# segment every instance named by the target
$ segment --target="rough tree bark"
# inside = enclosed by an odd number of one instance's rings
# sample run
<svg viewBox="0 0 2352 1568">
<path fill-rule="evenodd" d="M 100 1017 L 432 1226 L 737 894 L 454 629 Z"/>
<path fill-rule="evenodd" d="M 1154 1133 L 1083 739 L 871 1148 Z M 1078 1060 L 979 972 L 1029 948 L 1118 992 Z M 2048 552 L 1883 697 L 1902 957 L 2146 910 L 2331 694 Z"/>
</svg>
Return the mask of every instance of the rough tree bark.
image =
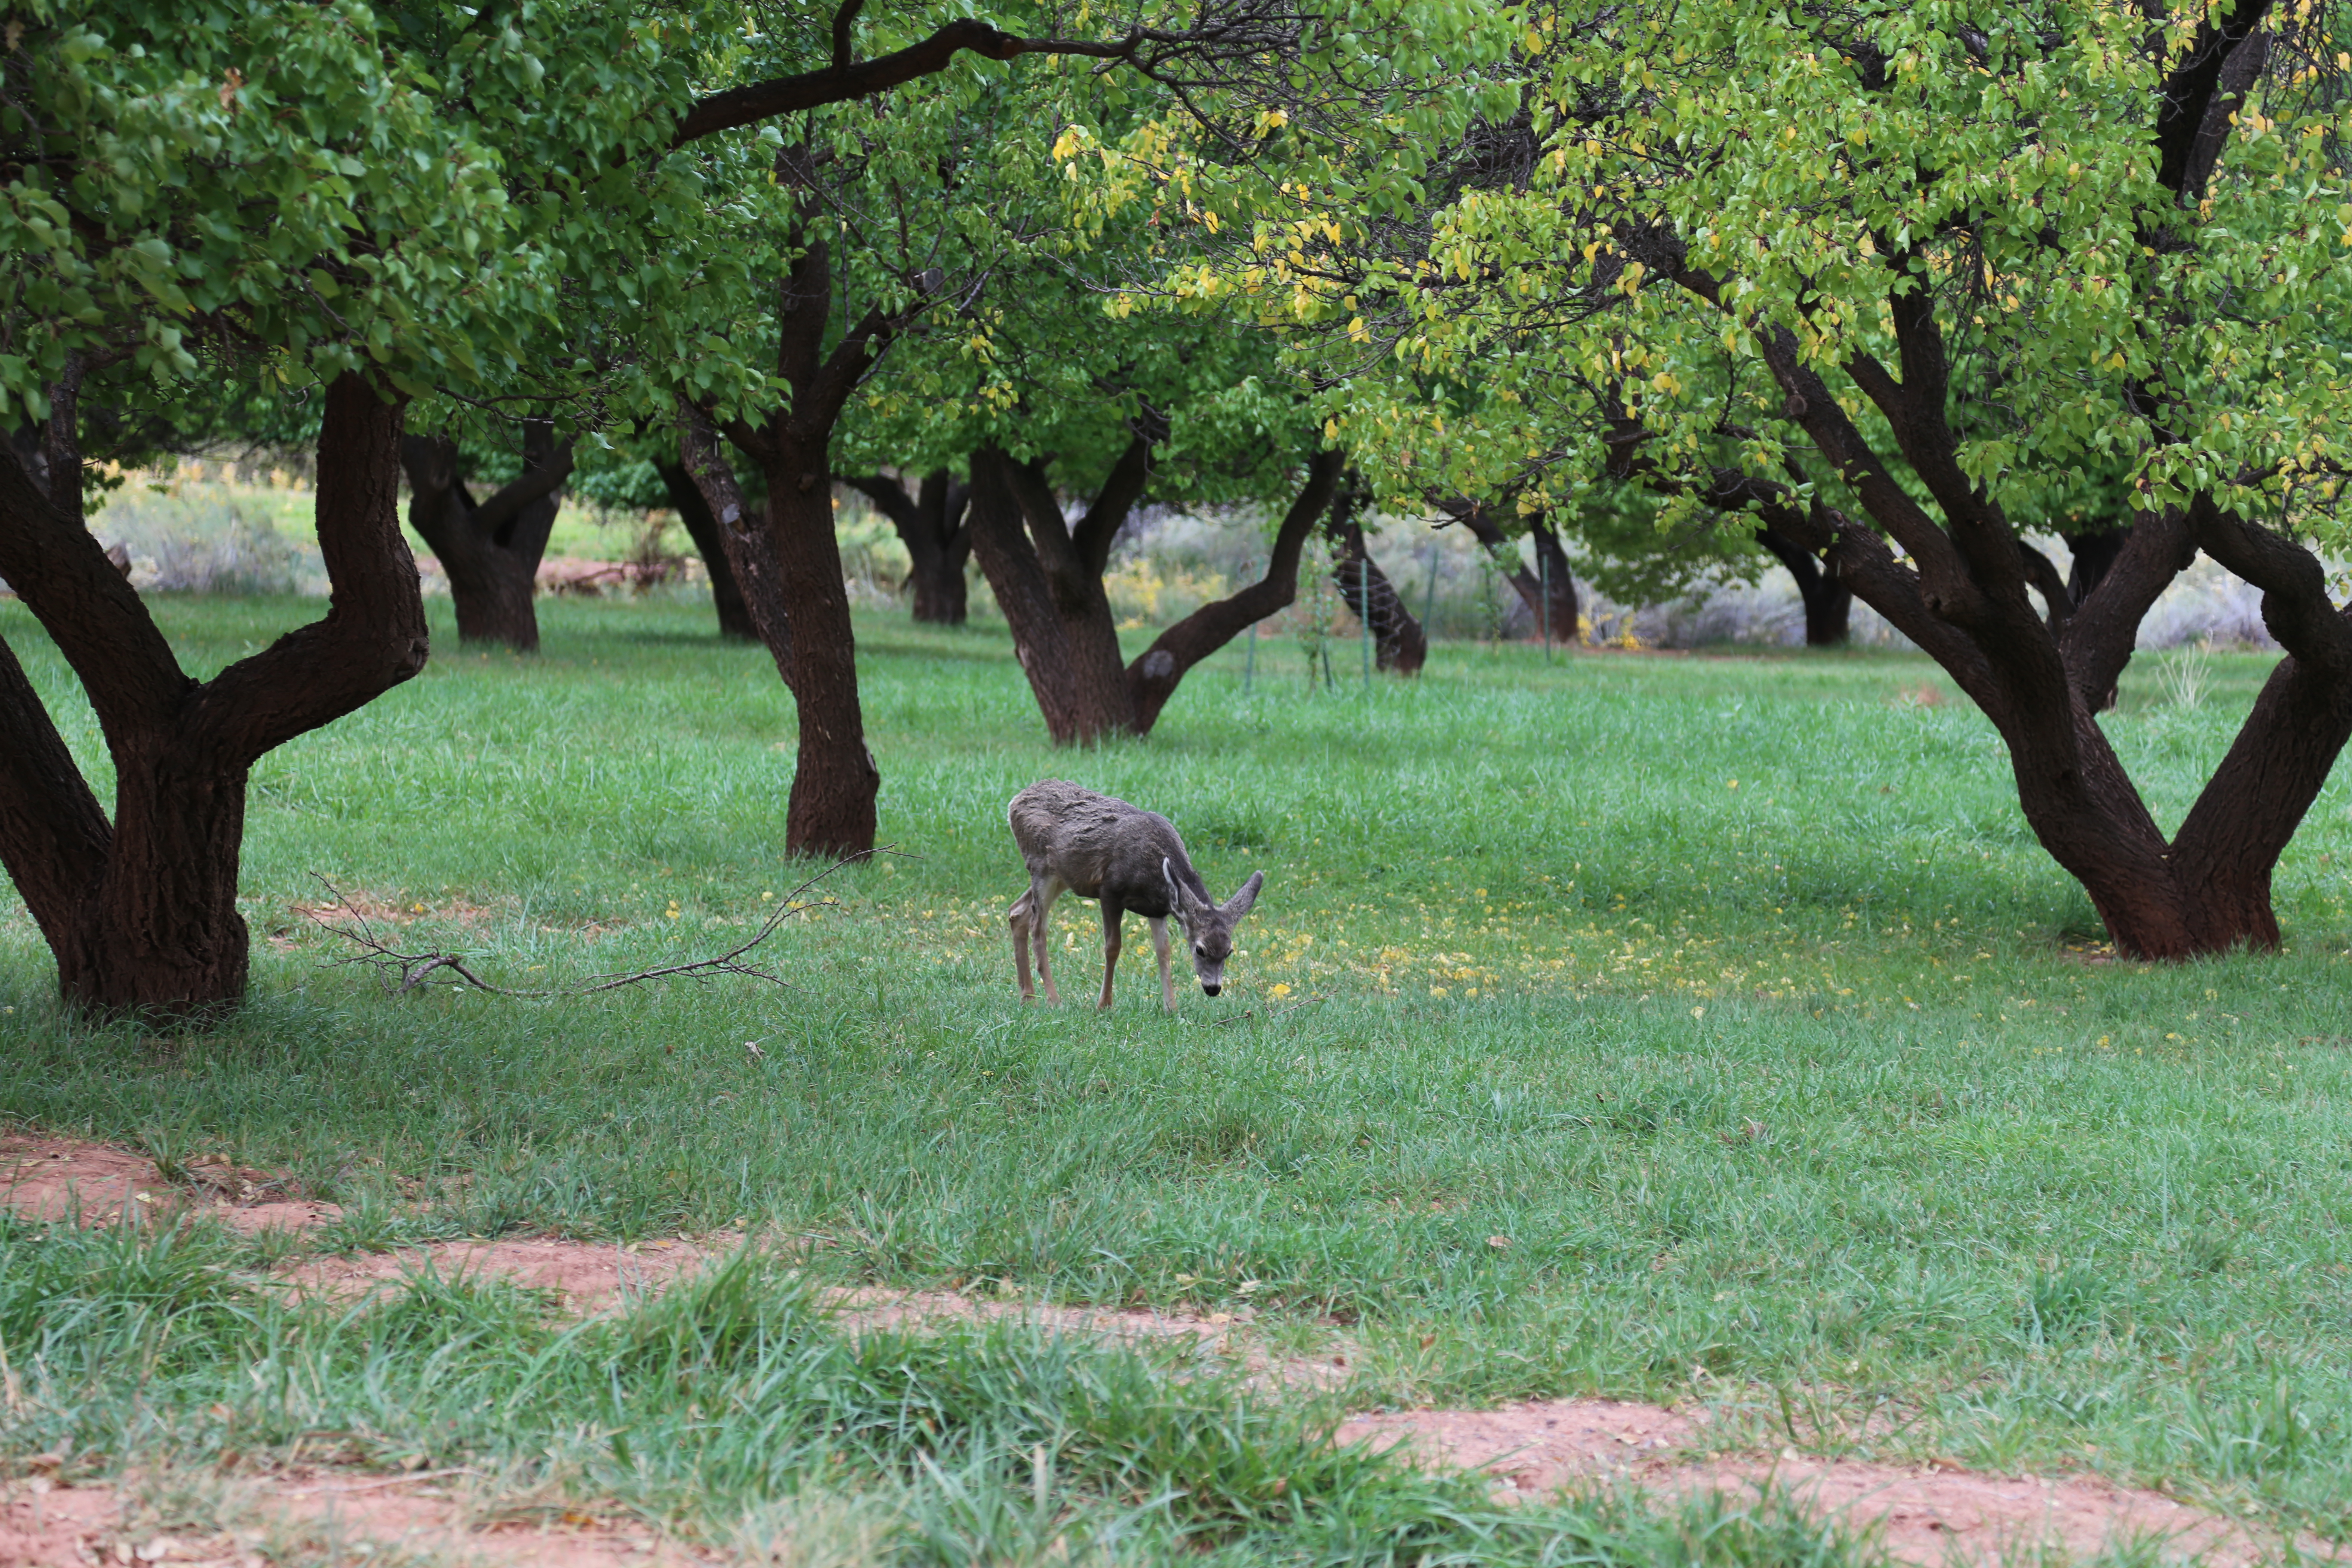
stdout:
<svg viewBox="0 0 2352 1568">
<path fill-rule="evenodd" d="M 971 536 L 967 519 L 970 486 L 945 468 L 923 476 L 914 494 L 908 494 L 900 478 L 884 474 L 845 476 L 845 482 L 866 495 L 890 521 L 909 553 L 913 618 L 919 623 L 962 626 L 968 614 L 965 568 L 971 552 Z"/>
<path fill-rule="evenodd" d="M 0 643 L 0 856 L 57 959 L 62 995 L 98 1012 L 196 1020 L 233 1006 L 247 985 L 248 934 L 236 904 L 247 773 L 254 761 L 283 742 L 359 708 L 423 668 L 428 637 L 415 563 L 401 533 L 397 504 L 404 405 L 383 400 L 362 376 L 346 374 L 328 389 L 319 449 L 316 527 L 331 588 L 328 615 L 200 683 L 186 676 L 139 597 L 87 531 L 81 515 L 74 377 L 53 388 L 46 489 L 13 451 L 0 451 L 0 569 L 76 672 L 98 716 L 116 776 L 113 819 L 101 809 L 12 651 Z"/>
<path fill-rule="evenodd" d="M 704 563 L 710 584 L 715 611 L 722 637 L 747 641 L 759 640 L 759 634 L 726 550 L 726 541 L 717 517 L 683 462 L 656 462 L 656 471 Z"/>
<path fill-rule="evenodd" d="M 1757 542 L 1789 571 L 1800 592 L 1804 612 L 1806 646 L 1814 647 L 1841 647 L 1849 640 L 1853 594 L 1814 554 L 1797 542 L 1767 526 L 1757 531 Z"/>
<path fill-rule="evenodd" d="M 1064 517 L 1041 463 L 1022 464 L 998 447 L 982 447 L 972 458 L 970 516 L 974 552 L 1013 632 L 1015 650 L 1055 742 L 1083 745 L 1116 734 L 1147 735 L 1187 672 L 1250 626 L 1286 607 L 1296 597 L 1299 558 L 1307 536 L 1330 503 L 1342 462 L 1337 452 L 1311 457 L 1305 484 L 1280 524 L 1265 577 L 1231 596 L 1206 605 L 1165 630 L 1132 665 L 1124 665 L 1102 577 L 1112 541 L 1149 481 L 1150 449 L 1160 432 L 1140 428 L 1092 504 L 1074 527 Z"/>
<path fill-rule="evenodd" d="M 2065 588 L 2072 607 L 2080 611 L 2120 558 L 2132 526 L 2127 523 L 2122 527 L 2100 531 L 2061 534 L 2073 557 Z M 2095 712 L 2114 710 L 2119 700 L 2120 665 L 2103 689 L 2089 694 Z"/>
<path fill-rule="evenodd" d="M 969 515 L 974 551 L 1013 634 L 1016 652 L 1055 743 L 1089 743 L 1116 733 L 1140 733 L 1102 577 L 1114 539 L 1149 485 L 1152 448 L 1163 432 L 1140 425 L 1087 511 L 1074 523 L 1066 520 L 1041 458 L 1024 464 L 992 443 L 973 453 Z"/>
<path fill-rule="evenodd" d="M 835 289 L 826 220 L 811 222 L 804 204 L 789 237 L 788 252 L 795 257 L 779 285 L 778 370 L 791 390 L 789 404 L 756 422 L 738 416 L 719 426 L 733 447 L 759 465 L 766 483 L 765 544 L 772 556 L 785 626 L 761 628 L 794 696 L 799 729 L 797 762 L 787 814 L 785 851 L 795 855 L 845 856 L 868 854 L 875 845 L 879 773 L 866 743 L 848 599 L 835 532 L 831 482 L 831 442 L 848 397 L 878 358 L 920 311 L 919 304 L 894 316 L 874 308 L 852 321 L 828 352 L 825 343 Z M 777 172 L 789 184 L 806 185 L 805 148 L 779 154 Z M 745 551 L 730 554 L 757 619 L 760 612 Z M 686 465 L 709 497 L 713 466 L 689 453 Z M 713 511 L 723 522 L 744 514 L 740 499 L 714 498 Z M 707 418 L 688 418 L 688 430 L 711 427 Z"/>
<path fill-rule="evenodd" d="M 551 420 L 530 419 L 523 422 L 523 472 L 484 501 L 476 502 L 461 473 L 458 447 L 446 437 L 410 437 L 404 439 L 401 455 L 412 491 L 408 523 L 433 550 L 448 581 L 461 643 L 496 642 L 523 652 L 536 652 L 540 642 L 534 605 L 536 576 L 573 461 L 571 443 L 556 443 Z"/>
<path fill-rule="evenodd" d="M 1373 639 L 1377 668 L 1409 676 L 1418 674 L 1425 663 L 1428 648 L 1423 628 L 1411 614 L 1387 575 L 1370 557 L 1365 532 L 1357 512 L 1362 494 L 1351 478 L 1337 492 L 1325 530 L 1334 548 L 1333 581 L 1349 611 L 1367 626 Z"/>
<path fill-rule="evenodd" d="M 1458 499 L 1444 503 L 1444 510 L 1470 531 L 1516 592 L 1526 612 L 1530 632 L 1539 632 L 1548 623 L 1552 642 L 1574 647 L 1580 640 L 1580 603 L 1570 563 L 1559 537 L 1540 513 L 1528 518 L 1528 528 L 1542 571 L 1530 570 L 1523 562 L 1485 503 Z M 1549 610 L 1544 602 L 1549 588 Z"/>
</svg>

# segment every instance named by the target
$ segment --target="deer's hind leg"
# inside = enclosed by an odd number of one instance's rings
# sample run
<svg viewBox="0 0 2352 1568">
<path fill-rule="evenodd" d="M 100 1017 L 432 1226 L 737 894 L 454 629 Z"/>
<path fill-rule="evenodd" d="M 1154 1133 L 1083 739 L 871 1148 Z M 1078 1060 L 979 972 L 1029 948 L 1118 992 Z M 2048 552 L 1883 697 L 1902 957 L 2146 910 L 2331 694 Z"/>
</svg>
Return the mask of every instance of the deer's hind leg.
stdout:
<svg viewBox="0 0 2352 1568">
<path fill-rule="evenodd" d="M 1032 889 L 1016 900 L 1008 912 L 1008 923 L 1015 959 L 1019 991 L 1023 1002 L 1034 1002 L 1034 994 L 1030 972 L 1029 951 L 1030 931 L 1034 912 L 1035 889 L 1034 882 Z"/>
</svg>

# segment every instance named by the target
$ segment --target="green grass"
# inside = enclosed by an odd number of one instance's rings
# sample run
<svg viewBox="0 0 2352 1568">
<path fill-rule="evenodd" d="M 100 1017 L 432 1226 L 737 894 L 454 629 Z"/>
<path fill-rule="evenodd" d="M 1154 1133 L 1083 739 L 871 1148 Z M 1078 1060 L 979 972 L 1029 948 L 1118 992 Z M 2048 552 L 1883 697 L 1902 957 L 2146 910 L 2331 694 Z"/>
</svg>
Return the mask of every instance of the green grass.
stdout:
<svg viewBox="0 0 2352 1568">
<path fill-rule="evenodd" d="M 218 1032 L 166 1040 L 61 1017 L 46 955 L 20 908 L 0 921 L 0 1116 L 290 1169 L 357 1210 L 348 1241 L 515 1229 L 620 1237 L 747 1223 L 793 1240 L 811 1276 L 1255 1311 L 1302 1343 L 1336 1324 L 1361 1345 L 1344 1399 L 1358 1405 L 1581 1393 L 1720 1402 L 1772 1442 L 2015 1468 L 2086 1468 L 2352 1536 L 2352 1114 L 2347 1114 L 2347 791 L 2327 789 L 2276 878 L 2286 953 L 2152 970 L 2111 961 L 2088 905 L 2024 829 L 1997 737 L 1925 661 L 1895 655 L 1543 658 L 1527 647 L 1441 647 L 1422 682 L 1308 696 L 1299 648 L 1267 638 L 1245 693 L 1239 647 L 1190 679 L 1149 743 L 1053 752 L 999 631 L 924 632 L 887 616 L 861 623 L 866 704 L 893 858 L 835 877 L 842 907 L 785 928 L 770 948 L 795 988 L 675 984 L 550 1005 L 447 992 L 385 998 L 294 912 L 316 874 L 425 915 L 408 928 L 522 985 L 710 950 L 804 874 L 779 858 L 791 763 L 791 709 L 761 651 L 720 647 L 690 604 L 543 605 L 541 657 L 460 654 L 437 605 L 436 660 L 417 681 L 256 769 L 245 878 L 257 944 L 254 1005 Z M 1021 784 L 1058 773 L 1169 812 L 1217 893 L 1267 870 L 1225 997 L 1160 1016 L 1147 947 L 1130 943 L 1116 1013 L 1019 1007 L 1002 914 L 1022 886 L 1002 809 Z M 2156 659 L 2136 664 L 2109 731 L 2166 824 L 2182 816 L 2260 685 L 2264 660 L 2223 654 L 2199 707 L 2167 701 Z M 296 602 L 164 601 L 157 613 L 204 674 L 315 610 Z M 95 768 L 95 730 L 20 606 L 0 623 Z M 1093 908 L 1063 904 L 1067 994 L 1097 979 Z M 1118 1490 L 1095 1476 L 1070 1483 L 1102 1508 Z"/>
</svg>

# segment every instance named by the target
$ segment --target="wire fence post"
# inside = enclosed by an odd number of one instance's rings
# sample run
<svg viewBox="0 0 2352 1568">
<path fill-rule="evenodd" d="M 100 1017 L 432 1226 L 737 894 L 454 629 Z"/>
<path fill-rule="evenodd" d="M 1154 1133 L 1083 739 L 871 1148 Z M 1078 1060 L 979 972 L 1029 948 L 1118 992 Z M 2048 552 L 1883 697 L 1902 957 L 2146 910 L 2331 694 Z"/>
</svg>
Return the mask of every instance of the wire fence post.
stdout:
<svg viewBox="0 0 2352 1568">
<path fill-rule="evenodd" d="M 1246 647 L 1244 692 L 1245 696 L 1249 695 L 1254 682 L 1255 658 L 1258 637 L 1258 621 L 1253 620 L 1248 626 Z"/>
<path fill-rule="evenodd" d="M 1367 692 L 1370 689 L 1374 660 L 1371 624 L 1370 620 L 1372 603 L 1370 584 L 1370 563 L 1368 551 L 1360 563 L 1360 594 L 1362 609 L 1360 616 L 1364 685 Z"/>
<path fill-rule="evenodd" d="M 1549 583 L 1549 559 L 1538 540 L 1536 552 L 1538 568 L 1539 592 L 1539 616 L 1545 659 L 1549 663 L 1551 657 L 1551 631 L 1549 618 L 1551 604 Z"/>
</svg>

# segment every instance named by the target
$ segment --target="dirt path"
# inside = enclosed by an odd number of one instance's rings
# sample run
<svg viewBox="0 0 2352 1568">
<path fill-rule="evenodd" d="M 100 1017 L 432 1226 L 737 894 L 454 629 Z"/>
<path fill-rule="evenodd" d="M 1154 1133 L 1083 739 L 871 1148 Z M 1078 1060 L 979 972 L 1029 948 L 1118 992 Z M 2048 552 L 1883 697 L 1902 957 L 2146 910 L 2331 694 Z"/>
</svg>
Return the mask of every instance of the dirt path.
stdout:
<svg viewBox="0 0 2352 1568">
<path fill-rule="evenodd" d="M 1915 1465 L 1822 1458 L 1784 1449 L 1777 1456 L 1711 1451 L 1705 1417 L 1651 1405 L 1597 1400 L 1532 1402 L 1484 1411 L 1426 1410 L 1357 1416 L 1341 1426 L 1340 1440 L 1368 1440 L 1376 1447 L 1405 1447 L 1416 1464 L 1480 1470 L 1494 1478 L 1498 1495 L 1533 1500 L 1580 1483 L 1616 1482 L 1670 1496 L 1712 1491 L 1751 1497 L 1779 1490 L 1824 1518 L 1876 1533 L 1894 1558 L 1916 1564 L 2039 1563 L 2050 1548 L 2082 1560 L 2112 1546 L 2160 1540 L 2167 1560 L 2196 1559 L 2212 1568 L 2238 1568 L 2277 1556 L 2278 1541 L 2223 1516 L 2189 1507 L 2153 1491 L 2121 1487 L 2094 1476 L 2001 1477 L 1972 1472 L 1947 1459 Z M 2297 1544 L 2319 1561 L 2330 1556 L 2324 1543 L 2310 1539 Z"/>
<path fill-rule="evenodd" d="M 2002 1478 L 1945 1462 L 1903 1465 L 1801 1455 L 1715 1451 L 1701 1416 L 1643 1405 L 1575 1399 L 1479 1411 L 1426 1410 L 1354 1416 L 1340 1427 L 1340 1439 L 1403 1447 L 1415 1464 L 1485 1471 L 1503 1497 L 1534 1499 L 1591 1481 L 1626 1482 L 1660 1494 L 1784 1492 L 1825 1517 L 1875 1532 L 1896 1559 L 1918 1564 L 2029 1563 L 2051 1547 L 2079 1559 L 2120 1543 L 2162 1540 L 2165 1556 L 2238 1568 L 2277 1554 L 2278 1542 L 2223 1516 L 2089 1476 Z M 572 1512 L 542 1517 L 529 1530 L 481 1512 L 425 1478 L 345 1478 L 252 1484 L 243 1503 L 282 1528 L 319 1529 L 329 1516 L 358 1539 L 525 1568 L 602 1568 L 612 1563 L 688 1562 L 686 1548 Z M 186 1184 L 167 1183 L 151 1159 L 122 1148 L 65 1138 L 0 1135 L 0 1194 L 26 1215 L 88 1224 L 159 1223 L 201 1211 L 241 1231 L 317 1228 L 340 1217 L 335 1205 L 303 1200 L 280 1178 L 216 1162 L 190 1163 Z M 298 1290 L 349 1299 L 399 1287 L 414 1271 L 495 1276 L 554 1293 L 565 1310 L 594 1313 L 667 1284 L 745 1243 L 740 1235 L 614 1245 L 556 1240 L 454 1240 L 373 1254 L 299 1257 L 279 1271 Z M 1356 1347 L 1339 1336 L 1316 1358 L 1271 1358 L 1244 1314 L 1196 1314 L 1062 1307 L 941 1291 L 830 1290 L 826 1301 L 852 1332 L 953 1321 L 1013 1321 L 1116 1340 L 1184 1339 L 1200 1353 L 1238 1360 L 1264 1387 L 1333 1386 L 1345 1381 Z M 266 1568 L 267 1560 L 226 1535 L 180 1542 L 150 1558 L 124 1531 L 119 1494 L 103 1487 L 18 1491 L 0 1516 L 0 1567 L 90 1568 L 185 1562 L 217 1568 Z M 2315 1558 L 2330 1554 L 2315 1541 L 2297 1543 Z"/>
<path fill-rule="evenodd" d="M 239 1231 L 250 1233 L 269 1229 L 307 1230 L 340 1218 L 338 1205 L 299 1199 L 283 1177 L 216 1160 L 191 1161 L 185 1186 L 167 1182 L 150 1157 L 120 1147 L 81 1140 L 15 1133 L 0 1135 L 0 1191 L 8 1205 L 27 1217 L 56 1221 L 78 1217 L 85 1226 L 163 1221 L 202 1209 Z"/>
<path fill-rule="evenodd" d="M 222 1484 L 199 1527 L 167 1528 L 140 1495 L 115 1485 L 65 1486 L 42 1476 L 12 1486 L 0 1501 L 0 1564 L 16 1568 L 262 1568 L 284 1562 L 445 1560 L 507 1568 L 683 1568 L 711 1556 L 635 1523 L 560 1508 L 527 1511 L 486 1508 L 447 1489 L 445 1476 L 283 1478 Z"/>
</svg>

